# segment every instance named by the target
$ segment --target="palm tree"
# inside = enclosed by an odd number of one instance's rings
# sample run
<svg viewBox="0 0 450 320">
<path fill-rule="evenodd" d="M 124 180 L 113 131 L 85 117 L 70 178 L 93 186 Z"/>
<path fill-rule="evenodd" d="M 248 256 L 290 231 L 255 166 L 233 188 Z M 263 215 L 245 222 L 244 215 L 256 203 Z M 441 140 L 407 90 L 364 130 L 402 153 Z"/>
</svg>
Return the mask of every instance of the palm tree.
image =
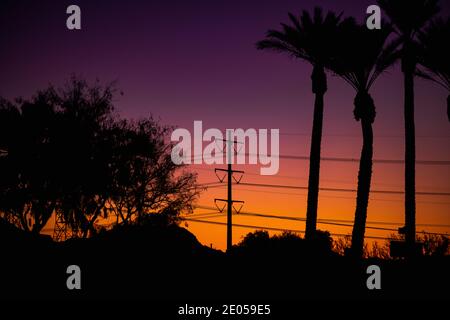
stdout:
<svg viewBox="0 0 450 320">
<path fill-rule="evenodd" d="M 372 175 L 373 141 L 373 132 L 372 125 L 375 119 L 376 113 L 374 101 L 369 91 L 376 80 L 385 70 L 395 62 L 396 58 L 395 52 L 396 48 L 396 43 L 385 46 L 386 41 L 392 31 L 391 26 L 384 24 L 380 30 L 369 30 L 366 26 L 358 25 L 352 20 L 348 20 L 341 25 L 339 38 L 340 44 L 335 59 L 329 67 L 333 71 L 355 89 L 356 93 L 353 112 L 355 119 L 361 123 L 363 142 L 359 166 L 357 194 L 354 225 L 352 235 L 351 253 L 356 257 L 363 257 L 364 238 Z"/>
<path fill-rule="evenodd" d="M 401 44 L 401 67 L 404 78 L 404 108 L 405 130 L 405 239 L 408 247 L 412 249 L 415 243 L 415 217 L 416 213 L 415 192 L 415 133 L 414 110 L 414 77 L 416 73 L 417 55 L 417 35 L 424 27 L 439 11 L 438 4 L 439 0 L 378 0 L 378 3 L 390 19 L 398 35 L 397 41 Z"/>
<path fill-rule="evenodd" d="M 450 48 L 447 44 L 450 38 L 450 17 L 445 20 L 440 18 L 435 20 L 423 31 L 419 33 L 418 37 L 420 41 L 420 47 L 419 62 L 425 69 L 418 72 L 419 76 L 426 78 L 437 83 L 446 89 L 449 93 L 447 100 L 447 114 L 449 122 L 450 120 Z"/>
<path fill-rule="evenodd" d="M 267 49 L 287 54 L 293 57 L 309 62 L 313 67 L 311 76 L 312 84 L 312 91 L 315 95 L 314 111 L 310 153 L 310 162 L 308 191 L 306 231 L 306 239 L 313 239 L 316 229 L 319 186 L 320 162 L 323 116 L 324 100 L 324 96 L 327 90 L 327 79 L 325 71 L 325 67 L 329 62 L 332 57 L 332 53 L 335 48 L 335 37 L 338 27 L 341 22 L 341 14 L 337 16 L 334 12 L 329 12 L 324 16 L 322 8 L 315 7 L 312 17 L 308 11 L 303 11 L 298 18 L 289 12 L 289 18 L 292 25 L 281 23 L 282 31 L 273 30 L 269 30 L 266 35 L 266 39 L 258 42 L 257 49 Z"/>
</svg>

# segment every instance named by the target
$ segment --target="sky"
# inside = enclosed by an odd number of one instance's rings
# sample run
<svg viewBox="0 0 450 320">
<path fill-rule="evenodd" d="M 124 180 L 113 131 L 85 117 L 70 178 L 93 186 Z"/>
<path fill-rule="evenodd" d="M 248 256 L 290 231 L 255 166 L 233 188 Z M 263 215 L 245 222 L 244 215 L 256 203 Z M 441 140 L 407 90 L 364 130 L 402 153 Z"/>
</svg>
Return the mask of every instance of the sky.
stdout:
<svg viewBox="0 0 450 320">
<path fill-rule="evenodd" d="M 277 53 L 257 51 L 254 44 L 263 38 L 268 29 L 278 28 L 281 22 L 288 22 L 287 12 L 297 14 L 304 9 L 310 10 L 316 5 L 364 21 L 366 8 L 375 1 L 252 0 L 130 1 L 18 1 L 1 0 L 0 7 L 0 95 L 9 99 L 20 96 L 26 98 L 49 84 L 62 85 L 73 73 L 92 81 L 99 79 L 103 84 L 115 81 L 122 94 L 114 98 L 115 105 L 121 116 L 138 119 L 152 114 L 165 124 L 192 130 L 194 120 L 202 120 L 204 128 L 280 129 L 280 155 L 308 156 L 314 103 L 310 80 L 311 65 Z M 336 76 L 329 75 L 325 102 L 322 156 L 359 159 L 362 144 L 360 124 L 353 119 L 354 90 Z M 374 159 L 400 159 L 404 158 L 403 89 L 401 72 L 397 66 L 378 79 L 371 92 L 377 109 L 377 116 L 374 126 Z M 448 92 L 432 83 L 416 79 L 416 128 L 417 160 L 450 161 L 450 128 L 445 111 Z M 236 185 L 233 189 L 233 198 L 246 201 L 242 211 L 305 218 L 307 190 Z M 237 170 L 245 170 L 242 182 L 250 183 L 307 186 L 308 161 L 281 159 L 279 173 L 274 176 L 260 176 L 258 165 L 233 166 Z M 447 225 L 438 227 L 418 225 L 417 230 L 450 233 L 450 196 L 417 195 L 417 223 Z M 318 219 L 354 220 L 355 193 L 320 191 Z M 369 206 L 368 221 L 401 223 L 404 219 L 403 195 L 399 194 L 377 194 L 372 194 Z M 356 189 L 358 162 L 338 162 L 322 161 L 320 187 Z M 416 165 L 417 185 L 418 192 L 450 192 L 450 165 Z M 403 191 L 403 164 L 376 164 L 374 165 L 372 190 Z M 187 222 L 187 226 L 201 242 L 219 249 L 225 249 L 226 231 L 225 226 Z M 285 229 L 304 230 L 304 222 L 261 218 L 235 214 L 233 218 L 234 223 Z M 66 7 L 76 3 L 81 9 L 81 30 L 71 31 L 66 28 Z M 200 207 L 214 207 L 214 198 L 226 198 L 226 186 L 206 190 L 197 202 Z M 214 168 L 223 166 L 194 165 L 190 169 L 199 173 L 199 183 L 216 182 Z M 319 229 L 341 234 L 351 234 L 351 227 L 319 224 Z M 237 244 L 250 229 L 234 227 L 233 242 Z M 368 229 L 366 235 L 384 237 L 394 232 Z M 225 222 L 225 217 L 212 217 L 208 221 Z M 197 209 L 195 213 L 210 212 L 210 209 Z M 443 11 L 448 15 L 450 7 L 447 2 Z"/>
</svg>

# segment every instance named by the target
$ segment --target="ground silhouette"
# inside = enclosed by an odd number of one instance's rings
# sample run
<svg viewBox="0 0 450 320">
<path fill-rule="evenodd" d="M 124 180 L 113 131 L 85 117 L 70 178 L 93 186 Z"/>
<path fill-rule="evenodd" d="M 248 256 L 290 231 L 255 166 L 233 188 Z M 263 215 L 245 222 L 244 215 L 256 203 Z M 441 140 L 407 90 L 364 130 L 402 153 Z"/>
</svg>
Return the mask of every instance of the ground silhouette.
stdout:
<svg viewBox="0 0 450 320">
<path fill-rule="evenodd" d="M 174 223 L 165 223 L 163 217 L 147 217 L 138 224 L 124 225 L 110 231 L 105 231 L 92 238 L 70 240 L 57 244 L 47 237 L 27 233 L 2 221 L 0 225 L 1 244 L 0 251 L 2 263 L 0 267 L 0 298 L 5 299 L 22 298 L 45 299 L 148 299 L 166 301 L 234 301 L 248 299 L 260 300 L 333 299 L 402 299 L 407 298 L 446 299 L 449 282 L 448 272 L 450 264 L 449 257 L 423 257 L 412 261 L 371 259 L 361 260 L 341 256 L 332 252 L 326 233 L 319 243 L 313 243 L 289 234 L 271 237 L 263 232 L 258 232 L 247 237 L 228 254 L 201 245 L 192 233 Z M 382 270 L 382 291 L 369 291 L 366 286 L 366 267 L 371 264 L 379 265 Z M 79 265 L 82 271 L 82 291 L 69 291 L 66 286 L 66 267 L 73 264 Z"/>
</svg>

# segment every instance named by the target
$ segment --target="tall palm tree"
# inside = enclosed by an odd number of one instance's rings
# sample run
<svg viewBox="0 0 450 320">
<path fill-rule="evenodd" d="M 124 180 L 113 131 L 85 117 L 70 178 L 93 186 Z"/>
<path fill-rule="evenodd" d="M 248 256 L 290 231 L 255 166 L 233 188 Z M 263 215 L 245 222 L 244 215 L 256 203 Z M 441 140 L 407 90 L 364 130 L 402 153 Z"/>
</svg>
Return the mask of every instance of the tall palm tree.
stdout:
<svg viewBox="0 0 450 320">
<path fill-rule="evenodd" d="M 310 153 L 310 159 L 308 193 L 307 209 L 306 234 L 305 236 L 308 240 L 313 238 L 316 230 L 319 184 L 321 145 L 323 118 L 324 100 L 324 96 L 327 90 L 327 77 L 325 71 L 325 67 L 329 62 L 332 57 L 332 53 L 335 48 L 335 37 L 338 27 L 341 22 L 341 14 L 337 15 L 332 12 L 328 12 L 324 16 L 322 8 L 316 7 L 312 17 L 308 11 L 303 11 L 298 18 L 289 12 L 289 18 L 292 25 L 281 23 L 282 31 L 269 30 L 266 35 L 266 39 L 258 42 L 257 49 L 267 49 L 287 54 L 295 58 L 298 58 L 311 64 L 313 68 L 311 76 L 312 84 L 312 91 L 315 96 L 314 111 Z"/>
<path fill-rule="evenodd" d="M 374 101 L 369 91 L 376 80 L 385 70 L 395 62 L 396 58 L 395 52 L 396 48 L 396 42 L 385 46 L 386 41 L 392 31 L 391 26 L 384 24 L 380 30 L 369 30 L 366 26 L 356 24 L 353 20 L 349 20 L 341 25 L 339 38 L 340 44 L 335 59 L 329 67 L 333 71 L 355 89 L 354 109 L 353 113 L 356 121 L 360 121 L 362 130 L 363 142 L 359 166 L 357 194 L 354 225 L 352 235 L 351 253 L 356 257 L 362 257 L 363 253 L 365 229 L 371 184 L 373 157 L 373 132 L 372 125 L 375 119 L 376 113 Z"/>
<path fill-rule="evenodd" d="M 419 62 L 424 68 L 424 70 L 419 70 L 418 75 L 437 83 L 448 90 L 449 94 L 447 98 L 447 114 L 449 122 L 450 120 L 450 47 L 447 45 L 450 38 L 450 18 L 444 19 L 440 18 L 435 20 L 423 31 L 419 33 L 418 37 L 420 41 L 420 47 Z"/>
<path fill-rule="evenodd" d="M 397 41 L 401 44 L 401 67 L 404 78 L 404 108 L 405 130 L 405 235 L 405 240 L 411 250 L 415 242 L 415 235 L 416 231 L 415 224 L 416 209 L 415 196 L 415 132 L 414 109 L 414 79 L 416 71 L 417 57 L 417 35 L 425 26 L 439 11 L 438 4 L 439 0 L 378 0 L 378 3 L 390 19 L 398 35 Z"/>
</svg>

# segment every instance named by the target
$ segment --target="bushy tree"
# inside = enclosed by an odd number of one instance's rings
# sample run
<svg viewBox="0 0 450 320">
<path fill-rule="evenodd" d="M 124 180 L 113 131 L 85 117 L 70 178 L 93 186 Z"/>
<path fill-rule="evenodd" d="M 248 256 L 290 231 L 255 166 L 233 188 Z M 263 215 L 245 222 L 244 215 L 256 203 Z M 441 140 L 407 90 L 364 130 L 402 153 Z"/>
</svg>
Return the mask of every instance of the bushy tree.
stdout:
<svg viewBox="0 0 450 320">
<path fill-rule="evenodd" d="M 95 223 L 102 217 L 116 216 L 117 223 L 129 223 L 146 214 L 159 213 L 167 216 L 175 222 L 181 210 L 190 209 L 199 191 L 196 185 L 196 175 L 183 171 L 182 167 L 173 163 L 170 156 L 172 144 L 168 139 L 169 127 L 162 126 L 151 117 L 135 121 L 120 119 L 114 111 L 113 100 L 115 91 L 113 86 L 88 85 L 84 80 L 73 78 L 61 90 L 51 87 L 37 93 L 32 99 L 11 101 L 0 99 L 0 175 L 0 210 L 2 216 L 22 229 L 39 233 L 55 211 L 61 213 L 75 235 L 86 237 L 96 233 Z"/>
</svg>

